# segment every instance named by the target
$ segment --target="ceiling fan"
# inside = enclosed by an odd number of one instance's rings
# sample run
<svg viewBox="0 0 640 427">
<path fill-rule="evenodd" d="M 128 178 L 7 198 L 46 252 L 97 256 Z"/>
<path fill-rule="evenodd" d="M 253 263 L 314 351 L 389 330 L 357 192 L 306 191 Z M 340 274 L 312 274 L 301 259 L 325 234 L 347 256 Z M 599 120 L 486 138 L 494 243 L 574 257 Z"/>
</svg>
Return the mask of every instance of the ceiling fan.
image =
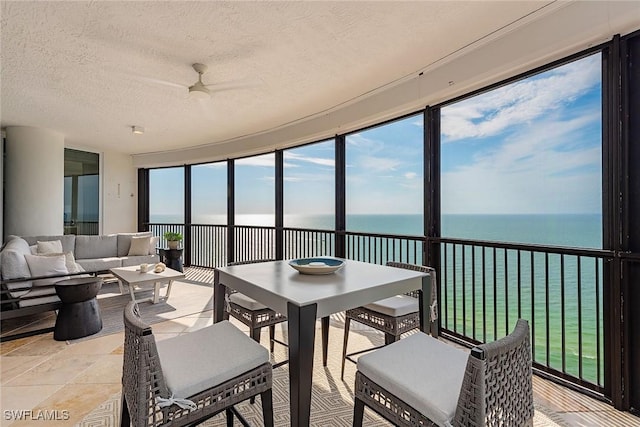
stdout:
<svg viewBox="0 0 640 427">
<path fill-rule="evenodd" d="M 196 98 L 206 98 L 210 97 L 210 91 L 207 85 L 203 84 L 202 79 L 202 75 L 206 72 L 208 68 L 206 65 L 199 63 L 195 63 L 191 65 L 198 74 L 198 81 L 192 85 L 188 88 L 190 96 Z"/>
<path fill-rule="evenodd" d="M 206 73 L 208 69 L 207 65 L 199 63 L 195 63 L 191 66 L 198 74 L 198 80 L 193 84 L 189 86 L 152 78 L 144 77 L 143 80 L 170 86 L 178 87 L 182 89 L 188 89 L 188 93 L 191 98 L 202 99 L 206 99 L 211 98 L 211 92 L 250 87 L 256 85 L 249 83 L 240 81 L 214 84 L 204 84 L 201 77 Z"/>
</svg>

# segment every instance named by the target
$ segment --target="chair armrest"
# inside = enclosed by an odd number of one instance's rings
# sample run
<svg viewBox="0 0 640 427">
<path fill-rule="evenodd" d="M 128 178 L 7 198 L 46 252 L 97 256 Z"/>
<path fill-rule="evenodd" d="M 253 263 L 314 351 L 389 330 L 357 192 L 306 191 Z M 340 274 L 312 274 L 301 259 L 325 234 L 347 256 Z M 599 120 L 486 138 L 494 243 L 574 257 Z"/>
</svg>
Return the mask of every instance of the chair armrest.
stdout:
<svg viewBox="0 0 640 427">
<path fill-rule="evenodd" d="M 484 350 L 478 347 L 471 348 L 470 355 L 477 359 L 481 360 L 485 360 L 486 359 L 486 355 Z"/>
</svg>

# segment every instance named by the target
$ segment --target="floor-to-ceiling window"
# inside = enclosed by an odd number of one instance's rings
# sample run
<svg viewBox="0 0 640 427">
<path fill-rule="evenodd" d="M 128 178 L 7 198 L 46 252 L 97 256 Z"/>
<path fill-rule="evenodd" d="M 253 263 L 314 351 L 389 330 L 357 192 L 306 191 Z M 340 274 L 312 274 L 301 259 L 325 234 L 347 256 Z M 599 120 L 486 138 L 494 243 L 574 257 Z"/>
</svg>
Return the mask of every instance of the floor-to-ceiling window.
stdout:
<svg viewBox="0 0 640 427">
<path fill-rule="evenodd" d="M 149 171 L 149 219 L 151 223 L 161 224 L 155 230 L 162 239 L 159 244 L 160 247 L 166 247 L 166 243 L 163 236 L 167 232 L 177 232 L 184 236 L 185 232 L 185 205 L 185 167 L 172 167 L 168 168 L 153 169 Z"/>
<path fill-rule="evenodd" d="M 192 263 L 196 265 L 208 265 L 212 262 L 216 265 L 222 265 L 226 262 L 227 236 L 226 226 L 227 222 L 227 162 L 217 162 L 191 166 L 191 249 L 190 254 Z"/>
<path fill-rule="evenodd" d="M 346 136 L 346 224 L 348 230 L 411 235 L 423 235 L 423 119 L 422 114 L 418 114 Z"/>
<path fill-rule="evenodd" d="M 598 53 L 441 108 L 442 236 L 451 237 L 602 248 L 602 108 L 601 57 Z"/>
<path fill-rule="evenodd" d="M 334 139 L 310 144 L 295 148 L 283 150 L 283 226 L 294 230 L 286 229 L 283 233 L 282 257 L 287 258 L 296 258 L 304 256 L 321 255 L 336 255 L 336 236 L 331 232 L 336 226 L 335 204 L 336 198 L 336 144 Z M 310 230 L 328 230 L 326 231 L 312 231 Z"/>
<path fill-rule="evenodd" d="M 95 235 L 99 234 L 99 214 L 100 210 L 99 197 L 100 192 L 99 183 L 99 154 L 71 149 L 64 149 L 64 234 Z"/>
<path fill-rule="evenodd" d="M 192 218 L 191 223 L 196 224 L 210 224 L 225 225 L 227 222 L 227 162 L 210 163 L 191 166 L 191 212 Z"/>
<path fill-rule="evenodd" d="M 424 127 L 422 114 L 416 114 L 372 128 L 347 135 L 345 139 L 345 172 L 346 230 L 350 232 L 361 232 L 413 236 L 422 236 L 424 232 L 424 203 L 423 199 L 424 185 Z M 422 242 L 418 240 L 394 239 L 372 239 L 356 234 L 347 234 L 345 245 L 346 256 L 364 261 L 383 263 L 390 261 L 398 261 L 421 264 L 424 251 Z"/>
<path fill-rule="evenodd" d="M 235 161 L 235 225 L 273 226 L 275 222 L 275 156 L 272 152 L 268 154 L 243 158 Z"/>
<path fill-rule="evenodd" d="M 273 227 L 275 223 L 275 153 L 271 153 L 234 160 L 234 191 L 235 249 L 234 260 L 239 261 L 255 259 L 271 259 L 275 257 L 275 235 L 274 230 L 260 227 Z"/>
<path fill-rule="evenodd" d="M 284 227 L 290 227 L 316 229 L 333 229 L 335 225 L 335 143 L 333 139 L 296 148 L 285 150 L 283 155 L 284 159 Z"/>
<path fill-rule="evenodd" d="M 497 242 L 513 242 L 551 246 L 603 248 L 603 195 L 602 56 L 596 53 L 448 105 L 441 107 L 441 235 L 445 237 Z M 603 281 L 604 257 L 567 255 L 547 249 L 521 251 L 515 248 L 498 247 L 479 243 L 465 245 L 447 244 L 442 246 L 443 322 L 448 329 L 482 341 L 490 341 L 506 334 L 519 316 L 529 319 L 534 327 L 532 335 L 534 361 L 545 367 L 562 371 L 591 383 L 602 385 L 604 353 L 603 318 Z"/>
<path fill-rule="evenodd" d="M 184 172 L 184 167 L 170 167 L 172 168 L 151 169 L 149 172 L 149 218 L 151 223 L 172 224 L 181 224 L 185 222 L 184 213 L 184 194 L 185 189 Z"/>
</svg>

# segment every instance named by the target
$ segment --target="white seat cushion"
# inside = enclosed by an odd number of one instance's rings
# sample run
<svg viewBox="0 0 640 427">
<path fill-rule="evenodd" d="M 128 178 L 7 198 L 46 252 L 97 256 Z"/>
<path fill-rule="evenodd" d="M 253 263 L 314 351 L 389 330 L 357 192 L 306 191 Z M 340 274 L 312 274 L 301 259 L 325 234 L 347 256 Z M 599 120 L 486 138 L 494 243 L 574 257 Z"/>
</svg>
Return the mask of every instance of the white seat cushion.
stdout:
<svg viewBox="0 0 640 427">
<path fill-rule="evenodd" d="M 76 262 L 86 271 L 90 272 L 105 271 L 111 268 L 122 267 L 122 258 L 114 257 L 108 257 L 104 258 L 80 259 L 76 258 Z"/>
<path fill-rule="evenodd" d="M 197 393 L 223 383 L 237 376 L 253 369 L 269 361 L 269 354 L 266 348 L 255 342 L 226 320 L 196 331 L 158 342 L 157 347 L 164 377 L 170 390 L 176 398 L 188 398 Z"/>
<path fill-rule="evenodd" d="M 369 309 L 390 316 L 396 317 L 405 315 L 419 311 L 419 303 L 417 298 L 406 295 L 397 295 L 392 297 L 377 301 L 373 303 L 363 306 Z"/>
<path fill-rule="evenodd" d="M 357 364 L 357 369 L 366 376 L 442 427 L 449 427 L 454 416 L 468 357 L 468 353 L 431 337 L 423 333 L 417 333 L 359 358 Z"/>
<path fill-rule="evenodd" d="M 267 308 L 266 306 L 247 296 L 239 292 L 235 292 L 229 296 L 229 301 L 247 309 L 253 311 Z"/>
</svg>

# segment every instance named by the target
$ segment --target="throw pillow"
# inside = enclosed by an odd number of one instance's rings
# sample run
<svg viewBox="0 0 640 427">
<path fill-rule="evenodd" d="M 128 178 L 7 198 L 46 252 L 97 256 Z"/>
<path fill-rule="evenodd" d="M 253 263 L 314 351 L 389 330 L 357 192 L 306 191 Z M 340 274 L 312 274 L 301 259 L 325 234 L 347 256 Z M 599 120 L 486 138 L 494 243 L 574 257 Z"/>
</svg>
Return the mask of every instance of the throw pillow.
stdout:
<svg viewBox="0 0 640 427">
<path fill-rule="evenodd" d="M 37 245 L 38 244 L 29 246 L 30 252 L 32 255 L 36 255 L 38 254 L 37 249 Z"/>
<path fill-rule="evenodd" d="M 149 250 L 151 237 L 137 237 L 135 236 L 131 238 L 131 243 L 129 251 L 127 256 L 145 256 L 149 254 Z"/>
<path fill-rule="evenodd" d="M 37 241 L 37 252 L 39 255 L 53 253 L 63 253 L 62 244 L 60 240 L 53 241 Z"/>
<path fill-rule="evenodd" d="M 84 270 L 80 265 L 76 263 L 75 258 L 72 252 L 68 252 L 64 253 L 55 253 L 40 255 L 41 256 L 53 257 L 54 256 L 65 255 L 65 265 L 69 273 L 73 273 L 84 272 Z"/>
<path fill-rule="evenodd" d="M 159 239 L 158 235 L 150 238 L 149 249 L 148 255 L 156 255 L 157 251 L 157 246 Z"/>
<path fill-rule="evenodd" d="M 29 267 L 32 277 L 49 276 L 56 276 L 66 274 L 68 273 L 65 263 L 66 258 L 63 254 L 51 256 L 41 256 L 26 254 L 25 258 Z M 33 281 L 33 286 L 45 286 L 50 285 L 58 281 L 70 278 L 68 277 L 58 277 L 51 279 L 42 279 Z"/>
</svg>

